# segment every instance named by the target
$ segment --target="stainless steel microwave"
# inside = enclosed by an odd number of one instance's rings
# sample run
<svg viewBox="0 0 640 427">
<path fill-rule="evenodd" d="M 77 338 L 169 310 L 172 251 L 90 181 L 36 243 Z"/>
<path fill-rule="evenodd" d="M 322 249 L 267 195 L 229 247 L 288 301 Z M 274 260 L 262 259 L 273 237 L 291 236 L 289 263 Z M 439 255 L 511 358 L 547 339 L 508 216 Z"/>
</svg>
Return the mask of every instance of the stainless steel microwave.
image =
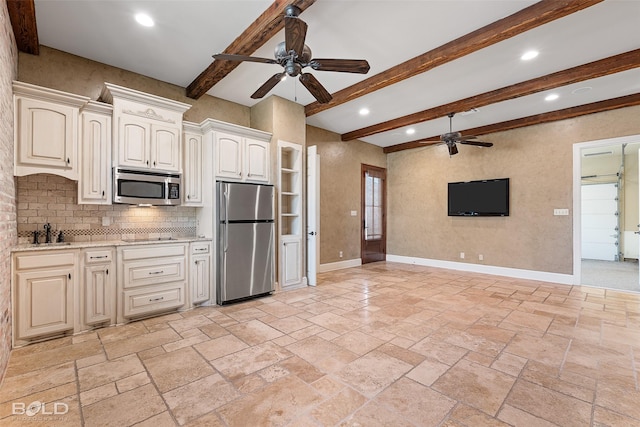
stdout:
<svg viewBox="0 0 640 427">
<path fill-rule="evenodd" d="M 113 202 L 118 203 L 142 205 L 181 205 L 181 175 L 176 173 L 168 173 L 120 168 L 113 168 Z"/>
</svg>

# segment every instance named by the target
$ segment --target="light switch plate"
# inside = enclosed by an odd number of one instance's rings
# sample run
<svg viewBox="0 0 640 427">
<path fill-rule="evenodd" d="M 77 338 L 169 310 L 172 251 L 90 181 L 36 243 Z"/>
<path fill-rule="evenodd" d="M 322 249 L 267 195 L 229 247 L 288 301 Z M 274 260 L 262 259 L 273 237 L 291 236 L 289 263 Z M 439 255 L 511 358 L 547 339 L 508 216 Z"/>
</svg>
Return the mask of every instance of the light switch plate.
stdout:
<svg viewBox="0 0 640 427">
<path fill-rule="evenodd" d="M 357 217 L 357 212 L 356 210 L 352 210 L 351 212 L 350 210 L 350 215 L 355 217 L 356 215 Z"/>
<path fill-rule="evenodd" d="M 569 209 L 554 209 L 554 216 L 565 216 L 569 215 Z"/>
</svg>

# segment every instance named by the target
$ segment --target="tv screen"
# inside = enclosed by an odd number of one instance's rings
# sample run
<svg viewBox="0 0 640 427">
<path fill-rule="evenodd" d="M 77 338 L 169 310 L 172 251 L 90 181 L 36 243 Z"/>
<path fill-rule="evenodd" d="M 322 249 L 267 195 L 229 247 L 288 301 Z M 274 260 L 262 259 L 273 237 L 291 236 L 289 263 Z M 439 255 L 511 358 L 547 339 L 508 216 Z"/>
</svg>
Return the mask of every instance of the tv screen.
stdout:
<svg viewBox="0 0 640 427">
<path fill-rule="evenodd" d="M 448 216 L 509 216 L 509 178 L 497 179 L 473 181 L 448 183 Z"/>
</svg>

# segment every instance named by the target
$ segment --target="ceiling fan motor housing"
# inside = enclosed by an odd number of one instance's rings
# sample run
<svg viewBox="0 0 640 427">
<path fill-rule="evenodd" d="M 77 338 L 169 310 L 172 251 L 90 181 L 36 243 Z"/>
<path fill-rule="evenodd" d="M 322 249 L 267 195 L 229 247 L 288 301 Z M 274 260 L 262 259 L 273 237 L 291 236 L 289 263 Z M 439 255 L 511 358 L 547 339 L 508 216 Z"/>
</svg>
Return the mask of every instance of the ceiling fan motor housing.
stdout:
<svg viewBox="0 0 640 427">
<path fill-rule="evenodd" d="M 284 66 L 288 60 L 292 58 L 296 61 L 306 64 L 310 61 L 312 57 L 312 53 L 310 48 L 305 44 L 301 55 L 296 55 L 293 51 L 290 53 L 286 51 L 285 42 L 279 42 L 274 51 L 274 56 L 277 61 Z"/>
</svg>

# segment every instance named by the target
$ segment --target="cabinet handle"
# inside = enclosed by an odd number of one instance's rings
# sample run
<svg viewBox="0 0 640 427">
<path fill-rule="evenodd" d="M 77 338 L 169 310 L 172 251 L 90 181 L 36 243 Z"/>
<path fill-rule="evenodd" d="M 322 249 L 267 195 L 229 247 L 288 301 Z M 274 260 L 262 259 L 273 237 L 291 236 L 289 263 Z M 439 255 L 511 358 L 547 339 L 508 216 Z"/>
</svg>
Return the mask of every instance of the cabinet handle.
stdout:
<svg viewBox="0 0 640 427">
<path fill-rule="evenodd" d="M 70 164 L 70 158 L 67 158 L 67 162 L 66 160 L 67 164 Z"/>
<path fill-rule="evenodd" d="M 149 166 L 149 162 L 147 159 L 146 164 L 148 166 Z"/>
<path fill-rule="evenodd" d="M 156 301 L 160 301 L 164 299 L 164 297 L 159 297 L 155 298 L 150 298 L 149 301 L 152 302 Z"/>
<path fill-rule="evenodd" d="M 71 275 L 69 272 L 68 277 L 70 279 L 71 279 Z"/>
<path fill-rule="evenodd" d="M 149 275 L 152 275 L 161 274 L 165 272 L 161 270 L 162 271 L 159 271 L 149 272 Z"/>
<path fill-rule="evenodd" d="M 153 164 L 154 168 L 156 165 L 156 161 L 154 161 Z"/>
<path fill-rule="evenodd" d="M 109 273 L 109 269 L 106 269 L 106 275 L 110 274 Z"/>
<path fill-rule="evenodd" d="M 90 259 L 100 259 L 107 258 L 107 256 L 105 255 L 103 256 L 91 256 Z"/>
<path fill-rule="evenodd" d="M 205 248 L 196 248 L 195 251 L 197 252 L 201 252 L 206 251 L 209 249 Z"/>
<path fill-rule="evenodd" d="M 190 199 L 190 195 L 187 195 L 187 199 Z"/>
<path fill-rule="evenodd" d="M 103 189 L 102 194 L 103 199 L 105 195 L 105 191 Z"/>
</svg>

